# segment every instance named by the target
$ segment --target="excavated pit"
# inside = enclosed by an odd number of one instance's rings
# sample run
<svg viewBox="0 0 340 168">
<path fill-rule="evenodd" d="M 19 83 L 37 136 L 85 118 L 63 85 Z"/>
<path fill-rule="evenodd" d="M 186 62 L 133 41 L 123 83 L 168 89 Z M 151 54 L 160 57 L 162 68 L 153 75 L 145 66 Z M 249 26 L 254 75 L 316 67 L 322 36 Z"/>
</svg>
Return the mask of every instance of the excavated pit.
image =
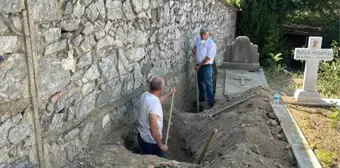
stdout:
<svg viewBox="0 0 340 168">
<path fill-rule="evenodd" d="M 277 119 L 270 105 L 268 95 L 272 95 L 271 91 L 259 87 L 244 93 L 236 97 L 229 97 L 228 100 L 222 100 L 216 103 L 215 108 L 197 114 L 179 111 L 174 108 L 172 118 L 172 122 L 168 145 L 170 150 L 166 155 L 168 160 L 154 156 L 144 155 L 140 155 L 140 151 L 138 146 L 136 126 L 119 129 L 120 133 L 113 133 L 109 145 L 100 150 L 98 149 L 94 150 L 82 157 L 92 160 L 99 157 L 101 161 L 90 162 L 99 167 L 103 167 L 103 165 L 111 167 L 119 167 L 122 165 L 133 167 L 145 167 L 151 164 L 158 168 L 162 163 L 174 160 L 181 162 L 168 167 L 242 167 L 273 168 L 273 167 L 284 168 L 296 167 L 296 162 L 291 150 L 287 142 Z M 206 154 L 200 165 L 194 164 L 215 127 L 218 131 L 215 140 Z M 250 96 L 258 92 L 262 93 L 229 109 L 210 119 L 209 115 L 226 106 Z M 168 110 L 164 110 L 164 137 L 166 134 Z"/>
<path fill-rule="evenodd" d="M 190 163 L 194 161 L 193 154 L 190 148 L 190 145 L 188 145 L 184 137 L 181 137 L 178 130 L 176 127 L 172 127 L 169 136 L 168 146 L 171 150 L 167 153 L 166 154 L 166 158 L 171 160 L 175 160 L 181 162 L 186 162 Z M 140 149 L 138 145 L 137 134 L 137 132 L 133 131 L 127 133 L 123 133 L 122 138 L 124 141 L 124 147 L 130 151 L 135 154 L 142 154 Z M 163 135 L 166 135 L 166 128 L 163 132 Z M 164 125 L 165 129 L 168 125 Z"/>
</svg>

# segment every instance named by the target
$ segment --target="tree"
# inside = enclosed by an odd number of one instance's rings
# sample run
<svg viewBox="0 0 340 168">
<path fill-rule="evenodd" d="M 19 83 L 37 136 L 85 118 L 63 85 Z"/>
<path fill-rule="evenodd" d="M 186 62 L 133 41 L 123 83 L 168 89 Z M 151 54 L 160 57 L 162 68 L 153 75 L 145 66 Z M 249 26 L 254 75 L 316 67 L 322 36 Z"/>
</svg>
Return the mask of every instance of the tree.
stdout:
<svg viewBox="0 0 340 168">
<path fill-rule="evenodd" d="M 249 37 L 251 41 L 259 46 L 260 57 L 262 65 L 266 65 L 266 58 L 268 58 L 270 53 L 276 52 L 280 47 L 278 44 L 282 34 L 282 26 L 285 20 L 286 20 L 287 12 L 289 12 L 288 8 L 291 2 L 289 0 L 285 1 L 281 0 L 242 0 L 240 5 L 242 10 L 239 19 L 238 35 L 245 35 Z"/>
<path fill-rule="evenodd" d="M 324 37 L 323 44 L 328 47 L 331 44 L 333 40 L 340 40 L 340 31 L 339 33 L 340 25 L 340 0 L 329 0 L 325 1 L 319 0 L 294 0 L 293 5 L 294 11 L 287 15 L 288 20 L 290 23 L 301 24 L 317 27 L 320 27 L 322 31 L 321 34 Z"/>
</svg>

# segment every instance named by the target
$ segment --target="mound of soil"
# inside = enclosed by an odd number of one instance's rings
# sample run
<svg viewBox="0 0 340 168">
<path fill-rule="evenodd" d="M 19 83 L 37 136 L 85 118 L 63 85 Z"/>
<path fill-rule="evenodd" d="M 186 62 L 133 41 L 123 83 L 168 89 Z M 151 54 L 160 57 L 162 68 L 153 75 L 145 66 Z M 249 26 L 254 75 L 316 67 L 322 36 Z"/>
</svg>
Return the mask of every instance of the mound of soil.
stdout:
<svg viewBox="0 0 340 168">
<path fill-rule="evenodd" d="M 169 139 L 169 153 L 167 153 L 167 159 L 174 160 L 181 162 L 170 162 L 168 160 L 153 156 L 138 155 L 139 151 L 138 145 L 136 139 L 136 129 L 130 127 L 119 131 L 119 137 L 116 132 L 110 139 L 111 144 L 89 151 L 77 158 L 74 162 L 70 163 L 71 167 L 149 167 L 182 167 L 247 167 L 268 168 L 295 167 L 296 163 L 292 153 L 270 104 L 268 95 L 272 95 L 272 91 L 259 87 L 244 93 L 236 97 L 227 97 L 229 99 L 218 101 L 213 109 L 198 114 L 183 112 L 174 109 Z M 215 127 L 218 131 L 215 140 L 210 147 L 203 160 L 200 165 L 194 164 L 199 155 Z M 211 119 L 210 120 L 209 115 L 229 105 L 256 93 L 262 93 L 234 107 L 223 112 Z M 165 120 L 164 135 L 167 127 Z M 168 114 L 167 109 L 163 113 Z"/>
</svg>

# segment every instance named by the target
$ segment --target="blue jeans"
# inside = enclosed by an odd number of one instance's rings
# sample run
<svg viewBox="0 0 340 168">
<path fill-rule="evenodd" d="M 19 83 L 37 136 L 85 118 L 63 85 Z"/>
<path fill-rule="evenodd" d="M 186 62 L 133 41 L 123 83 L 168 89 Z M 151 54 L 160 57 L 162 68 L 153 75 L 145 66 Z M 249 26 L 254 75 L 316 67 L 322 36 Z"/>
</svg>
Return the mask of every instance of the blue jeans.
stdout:
<svg viewBox="0 0 340 168">
<path fill-rule="evenodd" d="M 147 155 L 156 155 L 160 157 L 165 158 L 165 155 L 164 154 L 158 146 L 157 144 L 153 144 L 145 142 L 142 138 L 138 132 L 138 140 L 139 146 L 142 152 L 142 154 Z"/>
<path fill-rule="evenodd" d="M 197 76 L 198 76 L 199 95 L 199 100 L 201 101 L 205 101 L 205 93 L 207 96 L 207 103 L 212 106 L 214 103 L 213 83 L 212 78 L 212 71 L 213 73 L 212 65 L 208 64 L 209 65 L 204 65 L 199 68 Z"/>
</svg>

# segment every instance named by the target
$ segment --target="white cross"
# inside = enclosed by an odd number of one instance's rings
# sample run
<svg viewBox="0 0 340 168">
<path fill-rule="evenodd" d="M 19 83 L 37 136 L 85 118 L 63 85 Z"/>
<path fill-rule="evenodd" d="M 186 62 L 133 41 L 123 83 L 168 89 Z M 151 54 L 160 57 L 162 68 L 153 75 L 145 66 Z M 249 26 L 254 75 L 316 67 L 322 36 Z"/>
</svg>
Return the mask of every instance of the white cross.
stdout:
<svg viewBox="0 0 340 168">
<path fill-rule="evenodd" d="M 241 75 L 237 77 L 233 77 L 235 78 L 233 79 L 240 80 L 241 85 L 244 86 L 245 84 L 245 80 L 251 80 L 251 79 L 247 77 L 242 74 Z"/>
<path fill-rule="evenodd" d="M 309 37 L 308 48 L 296 48 L 295 50 L 294 59 L 297 60 L 306 60 L 304 75 L 303 87 L 302 90 L 298 90 L 296 91 L 294 96 L 297 101 L 316 101 L 320 100 L 320 95 L 316 89 L 315 89 L 317 78 L 317 74 L 319 67 L 319 61 L 323 60 L 328 61 L 333 60 L 333 50 L 331 49 L 321 49 L 322 41 L 322 37 Z"/>
</svg>

